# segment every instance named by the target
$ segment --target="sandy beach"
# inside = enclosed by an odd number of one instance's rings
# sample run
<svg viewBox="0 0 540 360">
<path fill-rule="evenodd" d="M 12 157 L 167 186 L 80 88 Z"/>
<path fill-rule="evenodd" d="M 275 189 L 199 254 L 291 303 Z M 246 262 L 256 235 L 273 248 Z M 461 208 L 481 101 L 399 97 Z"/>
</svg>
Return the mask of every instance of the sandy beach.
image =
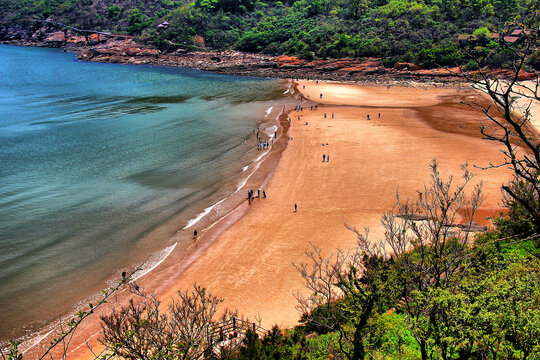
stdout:
<svg viewBox="0 0 540 360">
<path fill-rule="evenodd" d="M 429 178 L 429 164 L 432 158 L 438 159 L 443 175 L 460 174 L 460 165 L 466 162 L 480 166 L 501 158 L 496 145 L 480 138 L 479 126 L 483 116 L 459 102 L 469 100 L 482 101 L 480 96 L 467 90 L 441 88 L 362 86 L 301 81 L 298 88 L 306 97 L 319 103 L 317 110 L 310 110 L 310 106 L 290 114 L 291 126 L 288 135 L 290 139 L 269 183 L 265 188 L 268 198 L 254 200 L 245 216 L 220 235 L 218 240 L 193 262 L 173 289 L 190 287 L 194 282 L 207 287 L 225 300 L 227 306 L 236 308 L 252 319 L 260 317 L 265 328 L 277 324 L 285 327 L 295 325 L 299 318 L 293 292 L 303 290 L 302 279 L 291 264 L 306 260 L 304 253 L 312 244 L 327 253 L 339 248 L 351 248 L 355 243 L 355 235 L 345 228 L 344 223 L 360 228 L 369 227 L 371 241 L 378 241 L 382 235 L 380 216 L 393 207 L 397 189 L 402 196 L 413 195 Z M 487 198 L 476 221 L 483 224 L 489 224 L 489 217 L 499 211 L 500 185 L 510 178 L 507 171 L 500 169 L 486 171 L 476 170 L 475 182 L 482 181 Z M 322 162 L 323 154 L 330 157 L 330 161 Z M 294 203 L 298 203 L 298 212 L 293 213 Z"/>
<path fill-rule="evenodd" d="M 275 324 L 284 327 L 297 325 L 300 315 L 296 308 L 295 292 L 304 291 L 303 282 L 293 265 L 307 260 L 305 253 L 313 244 L 327 254 L 339 248 L 347 249 L 355 246 L 355 236 L 344 224 L 361 229 L 369 227 L 371 241 L 379 241 L 383 235 L 380 217 L 394 206 L 397 190 L 401 196 L 413 196 L 429 178 L 431 160 L 436 157 L 442 174 L 459 176 L 461 164 L 484 166 L 501 158 L 497 145 L 481 139 L 479 128 L 483 115 L 460 102 L 487 102 L 478 92 L 456 87 L 398 87 L 355 85 L 301 80 L 296 87 L 304 96 L 303 111 L 290 111 L 290 128 L 286 117 L 283 129 L 278 134 L 279 140 L 265 162 L 237 196 L 241 196 L 251 187 L 265 190 L 267 197 L 245 202 L 217 223 L 202 232 L 191 255 L 179 257 L 173 252 L 168 259 L 139 283 L 166 304 L 177 289 L 190 289 L 195 282 L 224 299 L 224 307 L 237 308 L 241 314 L 253 320 L 260 319 L 263 327 L 268 328 Z M 489 225 L 491 216 L 500 211 L 500 186 L 510 178 L 510 173 L 503 169 L 485 171 L 473 168 L 476 175 L 473 184 L 482 180 L 486 199 L 475 220 L 480 224 Z M 83 342 L 89 338 L 94 348 L 100 323 L 96 317 L 81 328 L 73 342 L 73 358 L 92 358 Z M 293 211 L 296 202 L 299 211 Z"/>
</svg>

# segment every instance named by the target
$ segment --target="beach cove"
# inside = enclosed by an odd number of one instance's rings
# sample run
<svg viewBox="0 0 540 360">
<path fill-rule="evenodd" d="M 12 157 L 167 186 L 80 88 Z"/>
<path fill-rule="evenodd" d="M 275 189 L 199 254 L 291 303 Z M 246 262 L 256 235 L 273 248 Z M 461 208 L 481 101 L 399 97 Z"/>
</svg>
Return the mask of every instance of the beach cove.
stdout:
<svg viewBox="0 0 540 360">
<path fill-rule="evenodd" d="M 443 176 L 460 176 L 461 165 L 467 162 L 476 175 L 473 184 L 482 181 L 486 199 L 474 220 L 482 225 L 490 225 L 490 219 L 500 211 L 500 186 L 510 179 L 510 172 L 504 169 L 476 170 L 471 165 L 484 166 L 501 158 L 497 145 L 481 139 L 479 128 L 483 115 L 460 102 L 489 102 L 484 96 L 465 87 L 430 87 L 420 84 L 414 87 L 403 87 L 380 85 L 362 85 L 309 81 L 299 81 L 291 92 L 302 93 L 302 111 L 289 111 L 294 107 L 288 104 L 280 119 L 283 130 L 279 129 L 277 142 L 267 155 L 270 161 L 262 163 L 261 168 L 244 186 L 242 204 L 201 230 L 190 256 L 179 258 L 172 254 L 152 272 L 136 282 L 147 291 L 155 294 L 166 304 L 178 289 L 190 289 L 194 283 L 207 287 L 212 293 L 224 299 L 224 306 L 238 309 L 240 314 L 254 320 L 260 319 L 263 327 L 268 328 L 276 324 L 282 327 L 294 326 L 299 319 L 294 293 L 304 291 L 303 281 L 292 264 L 308 260 L 304 252 L 314 245 L 327 255 L 338 248 L 349 249 L 355 246 L 355 235 L 346 228 L 345 223 L 360 229 L 369 227 L 371 241 L 376 241 L 384 235 L 379 218 L 394 206 L 397 190 L 401 197 L 417 195 L 416 190 L 429 180 L 429 163 L 436 157 Z M 83 341 L 88 340 L 92 347 L 97 347 L 99 321 L 95 318 L 82 326 L 73 342 L 76 346 L 72 354 L 83 359 L 91 356 Z M 249 203 L 244 193 L 250 188 L 265 190 L 267 199 L 256 198 Z M 121 304 L 123 297 L 120 293 L 117 298 Z"/>
<path fill-rule="evenodd" d="M 312 244 L 327 254 L 339 248 L 349 249 L 355 245 L 355 235 L 346 228 L 345 223 L 360 229 L 369 227 L 371 242 L 382 238 L 381 216 L 393 208 L 398 190 L 401 197 L 417 195 L 416 190 L 429 180 L 429 163 L 434 158 L 438 160 L 442 175 L 460 177 L 461 165 L 467 162 L 476 174 L 474 182 L 482 181 L 486 198 L 474 221 L 486 226 L 500 210 L 500 186 L 511 178 L 506 169 L 488 170 L 473 169 L 472 165 L 484 166 L 501 158 L 497 145 L 481 139 L 479 128 L 483 115 L 459 102 L 464 101 L 487 101 L 482 95 L 463 88 L 371 86 L 309 81 L 299 81 L 298 88 L 305 96 L 319 103 L 316 111 L 307 102 L 303 111 L 290 112 L 289 142 L 266 188 L 268 198 L 254 201 L 247 214 L 222 234 L 217 241 L 188 268 L 174 288 L 187 288 L 195 282 L 208 288 L 215 294 L 225 299 L 225 303 L 251 318 L 261 318 L 266 329 L 275 324 L 284 327 L 294 326 L 300 318 L 293 293 L 304 290 L 303 281 L 292 264 L 308 260 L 304 253 Z M 323 155 L 330 156 L 330 161 L 323 161 Z M 298 212 L 294 212 L 294 203 L 298 203 Z"/>
</svg>

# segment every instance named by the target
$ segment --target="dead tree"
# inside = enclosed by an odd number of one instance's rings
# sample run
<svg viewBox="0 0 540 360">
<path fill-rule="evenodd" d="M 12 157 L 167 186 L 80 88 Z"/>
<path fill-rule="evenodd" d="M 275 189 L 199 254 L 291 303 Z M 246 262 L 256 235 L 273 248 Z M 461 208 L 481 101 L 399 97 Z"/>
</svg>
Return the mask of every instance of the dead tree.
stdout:
<svg viewBox="0 0 540 360">
<path fill-rule="evenodd" d="M 400 307 L 407 315 L 413 335 L 420 346 L 421 355 L 423 360 L 429 359 L 429 350 L 428 339 L 433 338 L 444 353 L 447 346 L 444 339 L 437 330 L 441 327 L 438 310 L 431 306 L 425 297 L 431 289 L 447 289 L 456 278 L 463 274 L 467 266 L 470 242 L 470 234 L 475 227 L 474 218 L 476 212 L 484 200 L 481 182 L 468 191 L 473 175 L 464 164 L 461 180 L 457 181 L 452 177 L 445 179 L 440 176 L 437 162 L 433 160 L 431 166 L 431 182 L 425 185 L 415 198 L 402 199 L 397 194 L 397 202 L 393 210 L 383 216 L 382 223 L 385 230 L 384 242 L 392 255 L 394 272 L 393 285 L 401 303 Z"/>
<path fill-rule="evenodd" d="M 194 284 L 193 291 L 177 291 L 177 298 L 171 300 L 168 306 L 163 308 L 160 302 L 154 296 L 146 294 L 137 288 L 131 290 L 137 297 L 131 299 L 128 305 L 112 311 L 110 315 L 102 317 L 102 333 L 100 341 L 106 348 L 105 355 L 125 359 L 194 359 L 209 358 L 218 354 L 222 358 L 227 358 L 241 345 L 242 335 L 248 329 L 255 329 L 254 323 L 248 322 L 238 318 L 237 312 L 232 312 L 228 310 L 217 311 L 222 299 L 212 295 L 203 287 Z M 230 334 L 223 334 L 223 328 L 232 329 Z"/>
<path fill-rule="evenodd" d="M 532 117 L 531 109 L 534 104 L 538 104 L 540 98 L 538 73 L 532 68 L 527 70 L 534 73 L 534 79 L 527 81 L 519 81 L 527 66 L 527 61 L 534 50 L 538 51 L 539 43 L 538 32 L 539 13 L 536 9 L 525 24 L 513 24 L 518 28 L 519 40 L 511 43 L 504 39 L 509 31 L 501 33 L 499 47 L 511 56 L 511 68 L 505 75 L 495 75 L 488 68 L 483 66 L 488 63 L 490 58 L 497 54 L 493 51 L 487 53 L 474 49 L 470 49 L 467 54 L 480 66 L 480 70 L 473 73 L 464 73 L 466 79 L 470 81 L 476 89 L 488 95 L 492 99 L 492 104 L 488 106 L 477 103 L 469 103 L 468 105 L 482 112 L 488 120 L 481 128 L 481 132 L 485 139 L 501 144 L 504 160 L 500 163 L 491 163 L 483 169 L 492 168 L 507 167 L 511 169 L 514 175 L 513 182 L 502 187 L 506 199 L 522 206 L 533 224 L 535 233 L 540 232 L 540 135 L 531 124 Z"/>
</svg>

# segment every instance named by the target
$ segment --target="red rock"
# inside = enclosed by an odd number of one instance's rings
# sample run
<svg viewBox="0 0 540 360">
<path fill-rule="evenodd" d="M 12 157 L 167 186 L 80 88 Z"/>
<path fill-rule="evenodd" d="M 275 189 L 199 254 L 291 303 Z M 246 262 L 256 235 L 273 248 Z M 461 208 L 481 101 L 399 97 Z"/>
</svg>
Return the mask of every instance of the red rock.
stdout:
<svg viewBox="0 0 540 360">
<path fill-rule="evenodd" d="M 305 64 L 307 62 L 304 60 L 300 59 L 295 56 L 282 56 L 278 58 L 278 63 L 279 67 L 299 67 Z"/>
<path fill-rule="evenodd" d="M 47 36 L 44 40 L 46 43 L 51 44 L 60 44 L 64 43 L 65 39 L 64 33 L 62 31 L 58 31 L 53 33 L 47 35 Z"/>
<path fill-rule="evenodd" d="M 393 68 L 397 70 L 419 70 L 420 68 L 421 67 L 417 65 L 412 63 L 404 62 L 397 62 L 394 66 Z"/>
</svg>

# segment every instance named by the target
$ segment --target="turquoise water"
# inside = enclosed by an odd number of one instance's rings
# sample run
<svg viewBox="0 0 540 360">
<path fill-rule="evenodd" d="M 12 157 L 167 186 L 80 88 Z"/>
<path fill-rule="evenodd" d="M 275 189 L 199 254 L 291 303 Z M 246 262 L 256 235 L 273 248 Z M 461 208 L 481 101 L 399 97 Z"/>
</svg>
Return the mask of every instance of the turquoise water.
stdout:
<svg viewBox="0 0 540 360">
<path fill-rule="evenodd" d="M 137 247 L 150 253 L 171 244 L 167 238 L 141 244 L 141 237 L 164 222 L 208 197 L 240 170 L 249 148 L 245 144 L 267 109 L 283 95 L 283 83 L 279 81 L 216 75 L 193 70 L 78 62 L 74 55 L 56 50 L 0 46 L 0 340 L 16 337 L 53 319 L 92 291 L 124 266 L 132 265 L 130 251 Z"/>
</svg>

